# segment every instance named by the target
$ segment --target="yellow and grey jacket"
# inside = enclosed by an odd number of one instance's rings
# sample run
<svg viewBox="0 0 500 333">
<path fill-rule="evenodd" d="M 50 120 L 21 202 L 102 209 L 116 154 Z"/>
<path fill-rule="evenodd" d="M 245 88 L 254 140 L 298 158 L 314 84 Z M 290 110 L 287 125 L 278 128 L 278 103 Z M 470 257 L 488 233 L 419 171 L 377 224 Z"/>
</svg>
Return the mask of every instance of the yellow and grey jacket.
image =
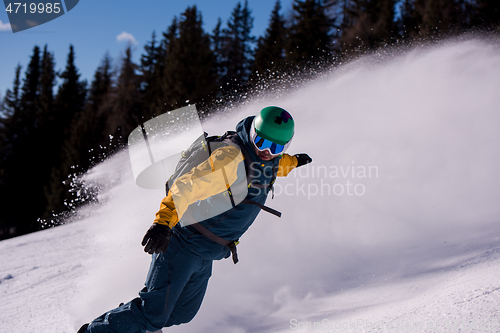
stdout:
<svg viewBox="0 0 500 333">
<path fill-rule="evenodd" d="M 257 157 L 249 140 L 249 132 L 253 117 L 248 117 L 240 122 L 236 128 L 236 132 L 248 151 L 247 157 L 250 161 L 244 161 L 245 157 L 237 147 L 229 145 L 216 149 L 207 160 L 180 177 L 173 183 L 167 195 L 162 201 L 154 222 L 167 225 L 172 228 L 182 244 L 191 251 L 207 259 L 217 260 L 229 256 L 229 249 L 225 246 L 217 244 L 198 233 L 189 223 L 198 222 L 213 233 L 227 240 L 238 240 L 253 222 L 260 211 L 259 206 L 242 203 L 238 204 L 245 199 L 264 205 L 275 177 L 286 177 L 297 165 L 297 158 L 288 154 L 284 154 L 270 161 L 264 161 Z M 248 184 L 247 172 L 252 172 L 251 184 Z M 232 200 L 236 205 L 231 205 L 228 191 L 231 191 Z"/>
</svg>

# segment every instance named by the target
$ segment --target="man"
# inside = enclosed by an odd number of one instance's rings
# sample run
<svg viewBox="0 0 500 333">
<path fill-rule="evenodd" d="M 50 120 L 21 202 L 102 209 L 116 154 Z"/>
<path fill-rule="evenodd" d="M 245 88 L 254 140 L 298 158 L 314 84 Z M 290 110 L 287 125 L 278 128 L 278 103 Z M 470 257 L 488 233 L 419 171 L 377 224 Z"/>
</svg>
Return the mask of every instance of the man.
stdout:
<svg viewBox="0 0 500 333">
<path fill-rule="evenodd" d="M 272 106 L 262 109 L 258 115 L 246 118 L 238 124 L 230 144 L 222 146 L 212 152 L 209 158 L 175 180 L 162 201 L 154 222 L 144 237 L 142 244 L 147 252 L 153 255 L 145 287 L 135 299 L 108 312 L 81 327 L 78 333 L 102 333 L 106 332 L 135 333 L 153 332 L 163 328 L 191 321 L 200 308 L 212 270 L 212 261 L 230 257 L 237 263 L 236 242 L 254 221 L 261 209 L 273 211 L 264 205 L 276 177 L 287 176 L 292 169 L 311 162 L 311 158 L 306 154 L 289 155 L 285 153 L 294 135 L 294 121 L 290 114 L 282 108 Z M 229 195 L 232 206 L 226 208 Z"/>
</svg>

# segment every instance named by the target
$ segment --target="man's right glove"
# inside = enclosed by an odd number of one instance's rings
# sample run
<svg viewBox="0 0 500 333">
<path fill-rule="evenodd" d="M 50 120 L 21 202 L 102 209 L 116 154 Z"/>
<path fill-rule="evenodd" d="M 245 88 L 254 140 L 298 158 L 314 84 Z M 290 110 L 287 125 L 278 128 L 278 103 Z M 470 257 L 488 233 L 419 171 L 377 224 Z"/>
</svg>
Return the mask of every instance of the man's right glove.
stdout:
<svg viewBox="0 0 500 333">
<path fill-rule="evenodd" d="M 157 253 L 161 253 L 166 252 L 172 233 L 171 228 L 165 225 L 153 223 L 145 235 L 142 241 L 142 246 L 145 246 L 144 251 L 150 254 Z"/>
<path fill-rule="evenodd" d="M 312 158 L 307 154 L 303 153 L 298 154 L 294 155 L 297 159 L 298 162 L 297 167 L 299 167 L 312 162 Z"/>
</svg>

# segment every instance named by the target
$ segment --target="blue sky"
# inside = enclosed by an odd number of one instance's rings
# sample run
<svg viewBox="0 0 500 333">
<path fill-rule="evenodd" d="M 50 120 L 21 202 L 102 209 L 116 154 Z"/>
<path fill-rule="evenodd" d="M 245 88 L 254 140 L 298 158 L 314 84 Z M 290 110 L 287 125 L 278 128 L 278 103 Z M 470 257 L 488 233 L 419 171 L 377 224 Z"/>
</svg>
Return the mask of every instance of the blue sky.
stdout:
<svg viewBox="0 0 500 333">
<path fill-rule="evenodd" d="M 196 5 L 202 15 L 205 32 L 211 32 L 220 17 L 225 27 L 232 11 L 239 1 L 244 4 L 244 0 L 188 1 L 158 0 L 137 1 L 125 0 L 80 0 L 76 7 L 59 18 L 28 30 L 12 34 L 7 13 L 1 4 L 0 17 L 0 96 L 3 98 L 7 89 L 12 87 L 16 64 L 22 64 L 22 79 L 36 44 L 41 48 L 47 45 L 49 51 L 55 55 L 56 70 L 60 71 L 64 69 L 70 44 L 74 45 L 76 56 L 75 63 L 82 77 L 90 83 L 97 68 L 107 51 L 115 61 L 115 66 L 123 54 L 129 40 L 133 41 L 134 59 L 137 63 L 144 50 L 144 45 L 150 41 L 154 30 L 159 36 L 171 23 L 174 16 L 179 16 L 189 6 Z M 255 37 L 262 36 L 266 30 L 275 1 L 271 0 L 248 0 L 254 19 L 254 27 L 252 33 Z M 291 11 L 293 0 L 281 0 L 283 14 Z"/>
</svg>

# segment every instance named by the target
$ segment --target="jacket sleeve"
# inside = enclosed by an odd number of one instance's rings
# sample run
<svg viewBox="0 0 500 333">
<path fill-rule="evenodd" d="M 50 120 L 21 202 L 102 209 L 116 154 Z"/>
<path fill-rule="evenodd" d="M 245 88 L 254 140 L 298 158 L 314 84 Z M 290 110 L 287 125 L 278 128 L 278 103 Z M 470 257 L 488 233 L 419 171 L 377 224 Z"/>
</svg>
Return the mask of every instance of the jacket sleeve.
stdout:
<svg viewBox="0 0 500 333">
<path fill-rule="evenodd" d="M 177 179 L 171 187 L 168 194 L 161 202 L 159 211 L 156 214 L 155 223 L 167 225 L 172 229 L 182 217 L 189 205 L 199 200 L 203 200 L 227 190 L 237 179 L 237 172 L 239 164 L 243 161 L 243 156 L 241 152 L 238 148 L 231 146 L 225 146 L 214 151 L 210 158 Z"/>
<path fill-rule="evenodd" d="M 297 167 L 297 165 L 298 161 L 296 157 L 285 153 L 282 156 L 279 163 L 277 175 L 279 177 L 286 177 L 291 171 Z"/>
</svg>

